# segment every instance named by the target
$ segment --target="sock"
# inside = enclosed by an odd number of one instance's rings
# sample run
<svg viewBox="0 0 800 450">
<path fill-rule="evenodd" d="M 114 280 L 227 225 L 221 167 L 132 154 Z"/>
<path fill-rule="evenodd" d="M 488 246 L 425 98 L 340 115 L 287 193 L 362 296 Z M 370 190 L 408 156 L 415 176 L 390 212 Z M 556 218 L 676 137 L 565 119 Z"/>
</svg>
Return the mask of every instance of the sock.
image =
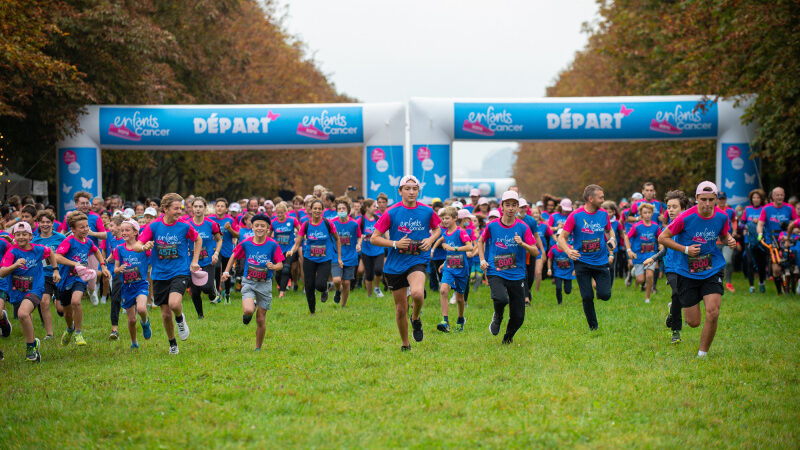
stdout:
<svg viewBox="0 0 800 450">
<path fill-rule="evenodd" d="M 182 323 L 184 319 L 183 315 L 182 314 L 175 317 L 176 323 Z"/>
<path fill-rule="evenodd" d="M 443 316 L 443 321 L 446 322 L 450 323 L 449 322 L 449 317 L 446 315 Z"/>
<path fill-rule="evenodd" d="M 463 316 L 457 319 L 457 324 L 461 324 L 465 322 L 465 320 Z"/>
<path fill-rule="evenodd" d="M 169 342 L 170 346 L 177 345 L 177 343 L 176 339 L 170 339 Z"/>
<path fill-rule="evenodd" d="M 707 352 L 703 351 L 698 351 L 698 355 L 696 356 L 701 357 L 708 355 L 707 354 Z"/>
<path fill-rule="evenodd" d="M 243 315 L 242 318 L 242 320 L 245 325 L 249 324 L 252 318 L 252 315 Z"/>
</svg>

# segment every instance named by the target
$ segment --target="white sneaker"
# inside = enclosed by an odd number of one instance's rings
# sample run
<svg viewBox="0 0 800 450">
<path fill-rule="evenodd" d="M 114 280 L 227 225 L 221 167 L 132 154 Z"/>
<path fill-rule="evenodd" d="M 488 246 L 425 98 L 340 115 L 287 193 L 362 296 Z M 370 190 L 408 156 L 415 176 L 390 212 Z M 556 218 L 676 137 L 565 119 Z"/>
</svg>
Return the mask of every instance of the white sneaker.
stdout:
<svg viewBox="0 0 800 450">
<path fill-rule="evenodd" d="M 379 298 L 383 298 L 384 296 L 383 292 L 382 291 L 379 287 L 375 287 L 374 290 L 375 295 Z"/>
<path fill-rule="evenodd" d="M 644 302 L 646 303 L 650 303 L 650 299 L 648 298 L 646 298 Z"/>
<path fill-rule="evenodd" d="M 106 304 L 107 298 L 106 296 L 102 296 L 100 299 L 100 303 L 102 304 Z"/>
<path fill-rule="evenodd" d="M 178 334 L 180 339 L 184 341 L 188 339 L 190 332 L 185 315 L 184 314 L 184 319 L 181 323 L 177 323 Z"/>
<path fill-rule="evenodd" d="M 99 303 L 99 299 L 97 294 L 97 290 L 93 291 L 92 291 L 89 296 L 90 297 L 90 301 L 93 306 L 97 306 Z"/>
<path fill-rule="evenodd" d="M 455 293 L 453 293 L 453 294 L 449 300 L 449 302 L 451 305 L 456 304 Z"/>
<path fill-rule="evenodd" d="M 175 345 L 171 345 L 169 350 L 169 354 L 179 354 L 179 349 L 177 345 L 177 344 Z"/>
</svg>

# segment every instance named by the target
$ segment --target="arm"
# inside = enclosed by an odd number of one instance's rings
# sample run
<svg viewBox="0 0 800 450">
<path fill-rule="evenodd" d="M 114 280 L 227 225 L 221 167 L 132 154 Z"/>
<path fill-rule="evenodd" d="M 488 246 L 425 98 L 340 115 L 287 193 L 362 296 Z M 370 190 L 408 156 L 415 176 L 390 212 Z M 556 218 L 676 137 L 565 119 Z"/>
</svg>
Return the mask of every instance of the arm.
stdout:
<svg viewBox="0 0 800 450">
<path fill-rule="evenodd" d="M 580 257 L 580 252 L 570 247 L 566 241 L 566 233 L 562 232 L 563 233 L 559 233 L 557 240 L 557 244 L 561 250 L 565 252 L 570 259 L 574 260 L 578 260 Z"/>
<path fill-rule="evenodd" d="M 236 259 L 232 257 L 230 258 L 229 258 L 228 262 L 222 273 L 221 278 L 221 282 L 227 281 L 230 277 L 230 273 L 229 272 L 235 260 Z"/>
<path fill-rule="evenodd" d="M 213 235 L 214 239 L 216 242 L 216 246 L 214 252 L 212 256 L 212 265 L 216 265 L 218 261 L 220 252 L 221 250 L 222 242 L 222 238 L 221 233 L 218 232 Z"/>
<path fill-rule="evenodd" d="M 194 246 L 190 268 L 191 271 L 195 271 L 200 270 L 200 265 L 199 267 L 198 261 L 199 255 L 202 249 L 202 238 L 198 235 L 194 242 Z"/>
<path fill-rule="evenodd" d="M 49 256 L 50 263 L 53 270 L 53 276 L 52 274 L 53 282 L 57 284 L 60 280 L 60 274 L 58 270 L 57 263 L 57 259 L 55 251 L 51 251 L 50 255 Z"/>
<path fill-rule="evenodd" d="M 660 244 L 659 250 L 656 254 L 646 259 L 643 263 L 646 266 L 650 265 L 654 262 L 658 262 L 665 256 L 667 248 L 665 246 L 661 245 Z"/>
<path fill-rule="evenodd" d="M 0 277 L 6 277 L 10 275 L 13 271 L 22 266 L 27 262 L 25 258 L 18 258 L 13 264 L 0 268 Z M 13 254 L 12 257 L 13 259 Z"/>
<path fill-rule="evenodd" d="M 660 244 L 679 252 L 684 253 L 690 256 L 697 256 L 700 251 L 700 244 L 694 244 L 690 246 L 685 246 L 681 245 L 674 241 L 672 233 L 668 227 L 662 231 L 658 238 L 659 245 Z"/>
<path fill-rule="evenodd" d="M 485 258 L 483 236 L 480 236 L 477 242 L 477 247 L 481 269 L 485 272 L 488 269 L 489 265 Z"/>
<path fill-rule="evenodd" d="M 98 248 L 95 248 L 95 252 L 94 253 L 96 258 L 98 258 L 99 266 L 103 275 L 109 278 L 111 278 L 111 276 L 107 268 L 106 262 L 101 252 Z"/>
<path fill-rule="evenodd" d="M 287 256 L 292 256 L 300 247 L 302 243 L 303 235 L 299 233 L 298 233 L 296 237 L 295 242 L 292 248 L 287 252 Z"/>
</svg>

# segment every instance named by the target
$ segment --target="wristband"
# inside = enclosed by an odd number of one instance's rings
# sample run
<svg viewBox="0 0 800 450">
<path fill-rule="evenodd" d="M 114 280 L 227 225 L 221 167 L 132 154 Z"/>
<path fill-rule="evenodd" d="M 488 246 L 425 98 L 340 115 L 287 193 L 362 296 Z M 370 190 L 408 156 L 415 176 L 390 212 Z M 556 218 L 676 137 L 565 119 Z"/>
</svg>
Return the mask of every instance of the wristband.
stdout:
<svg viewBox="0 0 800 450">
<path fill-rule="evenodd" d="M 229 272 L 225 271 L 224 273 L 223 271 L 223 275 L 227 275 L 230 276 Z"/>
<path fill-rule="evenodd" d="M 392 244 L 393 249 L 397 249 L 396 245 L 396 241 L 393 241 Z"/>
<path fill-rule="evenodd" d="M 685 254 L 688 255 L 689 255 L 689 246 L 685 246 L 684 251 Z"/>
</svg>

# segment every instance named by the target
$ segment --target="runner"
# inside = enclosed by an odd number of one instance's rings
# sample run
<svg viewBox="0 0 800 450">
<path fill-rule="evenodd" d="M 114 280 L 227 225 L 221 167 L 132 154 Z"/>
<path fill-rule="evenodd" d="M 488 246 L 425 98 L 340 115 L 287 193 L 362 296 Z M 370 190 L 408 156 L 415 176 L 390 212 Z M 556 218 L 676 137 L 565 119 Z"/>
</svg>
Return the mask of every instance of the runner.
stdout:
<svg viewBox="0 0 800 450">
<path fill-rule="evenodd" d="M 53 299 L 58 315 L 63 317 L 63 308 L 60 303 L 58 290 L 56 286 L 58 283 L 54 280 L 52 266 L 48 265 L 44 265 L 45 287 L 39 306 L 39 310 L 42 316 L 46 332 L 45 340 L 52 339 L 54 334 L 52 316 L 50 309 L 50 300 Z M 62 234 L 53 231 L 55 223 L 55 216 L 50 210 L 44 210 L 39 212 L 36 218 L 38 225 L 38 234 L 34 236 L 32 242 L 49 248 L 54 255 L 58 247 L 66 237 Z M 4 250 L 1 246 L 0 249 L 4 255 Z M 4 243 L 0 241 L 0 245 Z M 2 288 L 0 285 L 0 292 Z"/>
<path fill-rule="evenodd" d="M 200 271 L 198 261 L 202 247 L 202 241 L 192 226 L 187 223 L 178 221 L 182 213 L 181 209 L 182 197 L 175 193 L 167 193 L 161 200 L 163 215 L 146 226 L 139 236 L 138 241 L 130 250 L 141 252 L 155 248 L 151 254 L 150 263 L 152 268 L 151 275 L 153 282 L 154 304 L 161 309 L 162 320 L 170 347 L 169 354 L 178 354 L 179 350 L 172 321 L 174 314 L 180 339 L 185 341 L 189 337 L 190 331 L 182 309 L 182 297 L 188 286 L 190 273 Z M 195 243 L 191 249 L 189 242 Z"/>
<path fill-rule="evenodd" d="M 559 248 L 556 244 L 550 248 L 548 252 L 548 275 L 553 277 L 555 288 L 557 304 L 562 305 L 562 285 L 563 287 L 563 292 L 568 295 L 572 292 L 572 282 L 575 278 L 573 261 L 568 257 L 566 253 Z M 560 229 L 558 233 L 563 232 Z"/>
<path fill-rule="evenodd" d="M 478 204 L 481 194 L 480 189 L 472 188 L 470 191 L 469 195 L 471 203 L 465 206 L 465 207 L 469 212 L 474 214 Z"/>
<path fill-rule="evenodd" d="M 421 342 L 424 336 L 420 315 L 425 293 L 425 272 L 430 255 L 429 251 L 441 233 L 439 218 L 430 207 L 416 202 L 420 189 L 419 181 L 412 175 L 406 175 L 399 181 L 398 190 L 403 201 L 386 210 L 376 224 L 370 241 L 373 245 L 390 248 L 384 268 L 385 279 L 388 287 L 392 292 L 395 305 L 396 322 L 402 343 L 401 351 L 407 351 L 411 349 L 408 337 L 408 310 L 409 306 L 408 293 L 409 289 L 413 305 L 411 321 L 415 342 Z"/>
<path fill-rule="evenodd" d="M 780 187 L 775 187 L 771 193 L 772 203 L 769 203 L 762 208 L 757 227 L 758 240 L 763 241 L 768 245 L 778 245 L 777 237 L 784 225 L 791 221 L 797 220 L 798 216 L 796 210 L 789 205 L 784 203 L 785 195 L 784 189 Z M 772 262 L 772 272 L 778 295 L 782 295 L 781 272 L 781 266 Z"/>
<path fill-rule="evenodd" d="M 757 238 L 758 233 L 757 229 L 761 211 L 763 208 L 766 194 L 762 189 L 758 188 L 751 191 L 748 196 L 749 204 L 745 209 L 743 215 L 743 220 L 745 221 L 744 238 L 744 259 L 743 264 L 744 270 L 749 282 L 749 293 L 755 293 L 754 278 L 756 272 L 758 272 L 759 282 L 759 292 L 764 293 L 765 287 L 767 260 L 768 256 L 765 248 Z"/>
<path fill-rule="evenodd" d="M 374 232 L 376 224 L 379 218 L 376 214 L 377 209 L 377 205 L 375 201 L 371 199 L 366 199 L 362 201 L 361 214 L 359 225 L 363 237 L 362 241 L 361 256 L 364 267 L 364 278 L 367 291 L 367 296 L 371 297 L 373 293 L 379 298 L 383 298 L 384 294 L 380 287 L 385 258 L 384 249 L 373 245 L 370 241 L 371 237 Z"/>
<path fill-rule="evenodd" d="M 735 246 L 735 241 L 729 233 L 727 215 L 715 208 L 717 200 L 718 189 L 714 183 L 704 181 L 698 185 L 696 192 L 697 205 L 689 209 L 677 217 L 659 236 L 659 243 L 682 254 L 676 270 L 679 299 L 685 313 L 687 324 L 692 327 L 698 327 L 701 321 L 699 305 L 700 300 L 704 302 L 706 319 L 702 330 L 698 357 L 706 357 L 716 332 L 723 288 L 722 283 L 722 271 L 725 263 L 721 252 L 716 245 L 717 238 L 731 246 Z"/>
<path fill-rule="evenodd" d="M 149 291 L 149 285 L 147 279 L 149 260 L 151 256 L 151 251 L 147 250 L 144 254 L 132 250 L 136 245 L 139 234 L 139 224 L 135 221 L 129 219 L 122 222 L 119 226 L 120 233 L 124 241 L 113 249 L 110 259 L 115 261 L 114 273 L 119 276 L 121 307 L 126 311 L 128 327 L 131 340 L 131 349 L 139 349 L 136 327 L 136 315 L 139 315 L 144 339 L 149 340 L 152 335 L 152 329 L 147 314 L 147 302 Z"/>
<path fill-rule="evenodd" d="M 534 217 L 529 212 L 529 206 L 527 202 L 524 198 L 520 198 L 517 218 L 525 223 L 529 228 L 536 242 L 536 245 L 539 250 L 538 255 L 532 260 L 530 256 L 526 255 L 526 270 L 525 305 L 530 306 L 532 297 L 531 292 L 536 276 L 536 269 L 537 265 L 541 269 L 543 258 L 546 259 L 545 250 L 543 243 L 540 237 L 538 223 Z M 541 270 L 539 275 L 541 278 Z"/>
<path fill-rule="evenodd" d="M 21 325 L 26 344 L 26 360 L 33 362 L 41 362 L 39 339 L 35 337 L 31 313 L 40 304 L 45 288 L 44 272 L 42 266 L 42 261 L 49 260 L 52 270 L 57 268 L 56 259 L 49 247 L 31 243 L 33 234 L 31 226 L 26 222 L 17 222 L 12 230 L 16 242 L 5 252 L 0 265 L 0 277 L 8 277 L 10 281 L 9 300 Z M 55 275 L 55 281 L 58 281 L 58 275 Z"/>
<path fill-rule="evenodd" d="M 652 205 L 654 209 L 652 220 L 657 224 L 662 226 L 665 222 L 665 216 L 666 212 L 663 203 L 662 203 L 656 199 L 656 192 L 654 184 L 650 181 L 643 183 L 641 197 L 637 199 L 638 195 L 634 194 L 634 200 L 631 206 L 631 214 L 634 216 L 639 216 L 640 214 L 638 210 L 639 205 L 647 203 Z"/>
<path fill-rule="evenodd" d="M 509 319 L 502 343 L 511 345 L 515 334 L 524 322 L 525 312 L 525 298 L 526 252 L 534 258 L 538 255 L 538 249 L 530 227 L 516 218 L 519 202 L 518 192 L 508 190 L 502 194 L 500 206 L 503 212 L 501 219 L 489 223 L 478 240 L 478 250 L 481 267 L 487 275 L 494 307 L 494 312 L 489 328 L 492 335 L 499 334 L 506 304 L 509 308 Z"/>
<path fill-rule="evenodd" d="M 120 311 L 122 307 L 122 277 L 115 271 L 109 279 L 111 284 L 110 289 L 111 304 L 110 307 L 110 320 L 112 327 L 109 337 L 110 340 L 117 340 L 119 336 L 118 331 L 118 326 Z M 113 259 L 113 253 L 117 246 L 124 243 L 119 227 L 125 219 L 121 214 L 115 217 L 107 226 L 109 236 L 104 242 L 102 240 L 104 259 L 109 265 Z"/>
<path fill-rule="evenodd" d="M 57 260 L 59 267 L 60 282 L 57 286 L 60 293 L 60 298 L 64 311 L 64 316 L 67 327 L 61 338 L 62 345 L 68 345 L 74 333 L 74 340 L 79 347 L 87 344 L 82 333 L 83 320 L 81 298 L 87 287 L 87 282 L 96 278 L 96 271 L 87 267 L 89 256 L 93 255 L 99 261 L 104 261 L 101 252 L 88 237 L 90 232 L 89 220 L 86 215 L 81 212 L 74 212 L 68 215 L 67 223 L 73 233 L 63 241 L 56 250 Z M 99 265 L 105 275 L 111 277 L 104 263 Z"/>
<path fill-rule="evenodd" d="M 441 246 L 446 253 L 446 263 L 438 267 L 441 274 L 440 291 L 440 302 L 443 318 L 442 322 L 437 325 L 438 330 L 444 332 L 450 332 L 449 315 L 449 305 L 448 298 L 451 288 L 455 293 L 455 299 L 458 311 L 457 331 L 463 331 L 465 323 L 464 313 L 465 303 L 464 297 L 469 284 L 470 267 L 467 253 L 473 250 L 472 240 L 465 230 L 459 228 L 457 220 L 462 211 L 469 214 L 467 209 L 458 210 L 452 206 L 441 209 L 438 214 L 442 222 L 443 235 L 434 243 L 434 249 Z"/>
<path fill-rule="evenodd" d="M 584 190 L 583 197 L 586 202 L 585 206 L 571 213 L 564 224 L 563 229 L 566 233 L 558 234 L 558 245 L 574 262 L 576 279 L 582 300 L 583 308 L 590 331 L 595 331 L 599 328 L 594 303 L 595 294 L 592 281 L 596 286 L 597 297 L 605 302 L 611 298 L 611 285 L 608 260 L 616 244 L 616 238 L 607 212 L 600 208 L 604 200 L 604 191 L 599 185 L 588 185 Z M 568 238 L 571 234 L 573 241 L 573 245 L 568 244 Z"/>
<path fill-rule="evenodd" d="M 735 250 L 719 242 L 718 246 L 721 250 L 726 263 L 724 270 L 724 280 L 726 289 L 731 292 L 735 292 L 732 282 L 734 251 Z M 727 196 L 725 192 L 721 191 L 718 194 L 718 201 L 717 208 L 723 211 L 729 218 L 729 229 L 732 235 L 734 234 L 737 227 L 736 214 L 734 209 L 727 205 Z"/>
<path fill-rule="evenodd" d="M 289 257 L 296 253 L 302 244 L 303 250 L 303 267 L 305 292 L 310 314 L 316 314 L 316 302 L 315 289 L 321 293 L 320 302 L 326 302 L 328 295 L 328 279 L 331 273 L 331 261 L 334 254 L 339 255 L 337 264 L 342 264 L 341 255 L 341 243 L 333 225 L 322 217 L 323 209 L 322 201 L 314 198 L 310 204 L 308 209 L 311 213 L 309 220 L 302 224 L 296 238 L 293 248 L 287 253 Z"/>
<path fill-rule="evenodd" d="M 637 285 L 645 284 L 645 303 L 649 303 L 656 271 L 658 270 L 658 263 L 651 260 L 650 264 L 645 265 L 644 261 L 652 258 L 658 252 L 658 246 L 657 239 L 661 232 L 660 226 L 651 220 L 654 214 L 654 208 L 652 204 L 648 203 L 641 203 L 638 208 L 641 221 L 633 225 L 627 236 L 630 241 L 629 249 L 627 253 L 629 257 L 633 259 L 634 264 L 633 269 Z"/>
<path fill-rule="evenodd" d="M 535 221 L 539 238 L 543 245 L 542 253 L 537 257 L 534 269 L 534 287 L 536 292 L 539 292 L 542 278 L 543 278 L 544 266 L 549 264 L 549 252 L 547 252 L 548 247 L 552 248 L 553 247 L 548 245 L 552 238 L 552 232 L 542 214 L 540 207 L 534 207 L 530 209 L 531 216 Z"/>
<path fill-rule="evenodd" d="M 86 215 L 89 228 L 87 235 L 96 247 L 100 248 L 100 241 L 107 238 L 105 226 L 100 216 L 91 210 L 91 202 L 92 196 L 89 192 L 83 191 L 79 191 L 73 195 L 76 210 Z M 98 305 L 99 303 L 96 286 L 97 284 L 95 278 L 87 284 L 90 300 L 93 305 Z M 74 210 L 66 216 L 61 226 L 57 231 L 65 235 L 69 228 L 68 222 L 68 216 L 75 212 Z M 90 269 L 95 270 L 99 267 L 99 261 L 92 257 L 86 263 Z M 62 280 L 64 278 L 62 273 Z"/>
<path fill-rule="evenodd" d="M 278 282 L 279 298 L 283 298 L 290 279 L 293 280 L 294 287 L 296 291 L 300 280 L 297 254 L 287 255 L 293 246 L 296 237 L 296 233 L 301 225 L 297 218 L 288 216 L 287 213 L 287 206 L 283 201 L 275 207 L 276 216 L 271 220 L 271 233 L 273 238 L 278 244 L 282 252 L 285 256 L 281 270 L 276 274 Z"/>
<path fill-rule="evenodd" d="M 254 235 L 240 242 L 234 249 L 233 256 L 228 262 L 222 275 L 223 280 L 230 278 L 230 269 L 235 259 L 240 259 L 244 261 L 243 269 L 242 294 L 243 324 L 249 325 L 257 305 L 258 309 L 256 316 L 256 343 L 255 350 L 260 352 L 266 330 L 265 319 L 267 310 L 271 310 L 273 273 L 282 269 L 284 256 L 277 242 L 267 236 L 270 226 L 270 218 L 264 214 L 257 214 L 251 219 Z"/>
<path fill-rule="evenodd" d="M 218 264 L 215 270 L 216 285 L 219 291 L 219 296 L 216 301 L 217 304 L 222 300 L 230 303 L 230 292 L 232 285 L 231 279 L 224 282 L 221 281 L 222 269 L 228 264 L 228 260 L 231 256 L 234 247 L 233 240 L 238 234 L 239 225 L 231 215 L 227 214 L 228 208 L 228 201 L 224 198 L 220 197 L 215 200 L 215 215 L 209 218 L 219 227 L 222 239 L 222 244 L 219 251 L 219 259 Z"/>
<path fill-rule="evenodd" d="M 194 198 L 191 204 L 192 217 L 187 221 L 197 233 L 202 240 L 202 246 L 198 260 L 201 270 L 208 274 L 206 284 L 198 287 L 194 281 L 190 284 L 191 297 L 199 319 L 204 319 L 202 299 L 202 293 L 207 294 L 211 303 L 217 303 L 218 291 L 216 281 L 216 272 L 221 251 L 223 238 L 218 223 L 210 218 L 206 217 L 207 202 L 203 197 L 199 196 Z"/>
<path fill-rule="evenodd" d="M 568 198 L 563 198 L 560 202 L 556 212 L 551 214 L 548 220 L 548 226 L 550 226 L 552 234 L 553 232 L 554 234 L 557 230 L 562 228 L 568 217 L 573 210 L 573 206 L 571 200 Z"/>
<path fill-rule="evenodd" d="M 341 306 L 345 307 L 349 296 L 351 285 L 355 280 L 355 274 L 358 264 L 358 253 L 362 248 L 362 235 L 358 222 L 349 217 L 350 200 L 347 196 L 336 198 L 335 207 L 338 218 L 333 223 L 340 242 L 341 253 L 337 252 L 339 264 L 332 264 L 331 274 L 336 291 L 334 297 L 334 302 L 338 304 L 341 300 Z"/>
</svg>

